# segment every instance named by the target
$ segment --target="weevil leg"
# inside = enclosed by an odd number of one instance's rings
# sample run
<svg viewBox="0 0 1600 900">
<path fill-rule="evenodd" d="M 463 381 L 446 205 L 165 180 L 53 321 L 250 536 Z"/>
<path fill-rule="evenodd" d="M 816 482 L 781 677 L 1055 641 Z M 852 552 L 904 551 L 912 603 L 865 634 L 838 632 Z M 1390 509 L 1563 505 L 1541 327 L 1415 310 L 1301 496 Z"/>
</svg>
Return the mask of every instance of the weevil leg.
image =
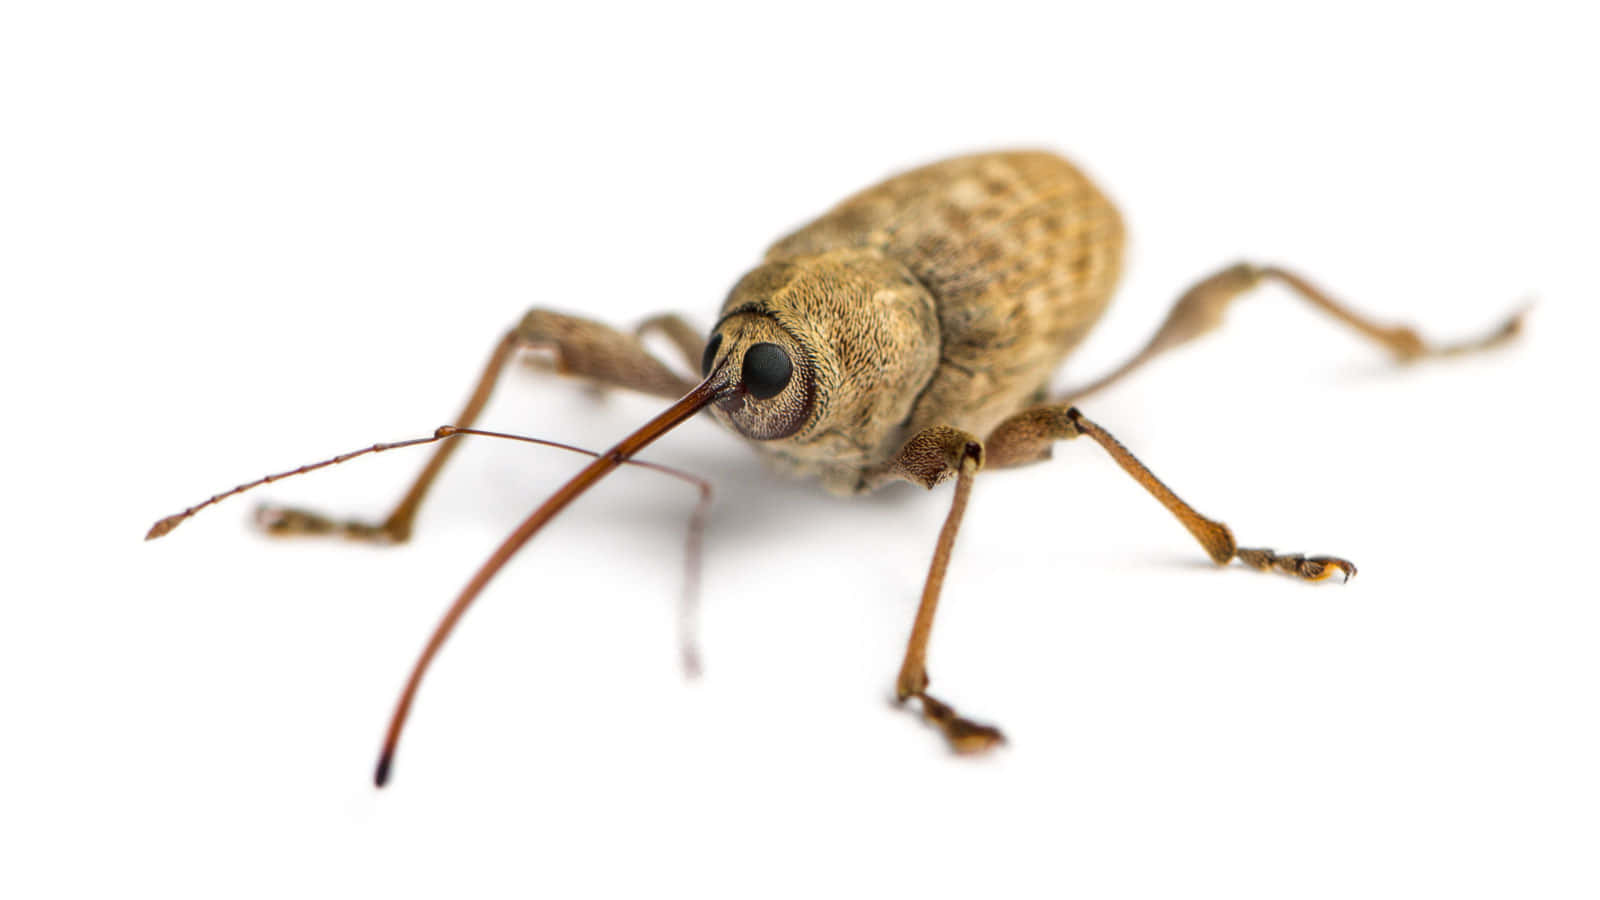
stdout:
<svg viewBox="0 0 1600 900">
<path fill-rule="evenodd" d="M 668 313 L 647 318 L 636 327 L 635 334 L 641 338 L 659 333 L 668 339 L 679 353 L 691 372 L 699 373 L 702 367 L 702 357 L 706 344 L 705 335 L 694 328 L 680 315 Z"/>
<path fill-rule="evenodd" d="M 1346 559 L 1328 556 L 1307 557 L 1299 554 L 1278 554 L 1269 549 L 1239 548 L 1228 526 L 1199 514 L 1171 490 L 1111 434 L 1082 415 L 1075 406 L 1049 405 L 1023 411 L 1002 422 L 986 441 L 987 465 L 997 468 L 1018 466 L 1049 459 L 1053 442 L 1086 435 L 1103 448 L 1129 474 L 1180 521 L 1219 566 L 1236 559 L 1259 570 L 1270 570 L 1316 582 L 1339 572 L 1345 580 L 1356 573 L 1356 567 Z"/>
<path fill-rule="evenodd" d="M 676 399 L 696 385 L 674 373 L 649 353 L 638 337 L 594 321 L 535 308 L 498 342 L 468 401 L 452 425 L 471 427 L 487 404 L 495 386 L 508 361 L 520 350 L 550 351 L 553 355 L 550 365 L 557 373 L 581 377 L 596 383 Z M 273 535 L 340 535 L 355 539 L 386 543 L 404 542 L 410 538 L 416 514 L 432 485 L 458 444 L 456 439 L 443 440 L 392 512 L 380 523 L 337 519 L 302 509 L 265 506 L 257 511 L 257 524 Z"/>
<path fill-rule="evenodd" d="M 1161 353 L 1176 348 L 1219 327 L 1226 309 L 1233 300 L 1265 281 L 1279 282 L 1310 304 L 1386 349 L 1399 362 L 1406 363 L 1429 357 L 1454 356 L 1488 349 L 1505 343 L 1519 332 L 1526 308 L 1515 313 L 1492 332 L 1469 340 L 1453 343 L 1426 342 L 1411 326 L 1381 324 L 1353 311 L 1299 275 L 1281 268 L 1240 262 L 1199 281 L 1181 296 L 1154 337 L 1132 358 L 1099 380 L 1066 392 L 1054 402 L 1065 404 L 1076 402 L 1115 383 Z"/>
<path fill-rule="evenodd" d="M 944 579 L 976 473 L 983 467 L 983 445 L 970 433 L 938 425 L 916 434 L 883 469 L 871 475 L 876 483 L 899 478 L 930 489 L 954 476 L 956 483 L 951 508 L 940 532 L 896 686 L 896 696 L 901 702 L 917 698 L 925 719 L 940 729 L 957 753 L 979 753 L 1005 741 L 998 728 L 965 719 L 947 704 L 928 694 L 927 650 Z"/>
</svg>

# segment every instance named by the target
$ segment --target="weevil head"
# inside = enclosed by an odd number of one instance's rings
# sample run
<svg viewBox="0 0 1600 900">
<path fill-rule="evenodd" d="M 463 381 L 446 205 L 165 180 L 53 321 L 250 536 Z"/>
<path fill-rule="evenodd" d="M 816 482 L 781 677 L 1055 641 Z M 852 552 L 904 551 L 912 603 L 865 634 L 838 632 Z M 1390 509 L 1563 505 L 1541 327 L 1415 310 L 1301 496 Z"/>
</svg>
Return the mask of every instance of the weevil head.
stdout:
<svg viewBox="0 0 1600 900">
<path fill-rule="evenodd" d="M 739 387 L 713 405 L 713 416 L 744 436 L 765 443 L 764 449 L 804 468 L 810 464 L 850 465 L 875 453 L 881 444 L 895 438 L 939 362 L 939 328 L 934 298 L 902 265 L 871 250 L 848 250 L 769 261 L 746 274 L 732 289 L 704 352 L 703 371 L 739 372 Z"/>
</svg>

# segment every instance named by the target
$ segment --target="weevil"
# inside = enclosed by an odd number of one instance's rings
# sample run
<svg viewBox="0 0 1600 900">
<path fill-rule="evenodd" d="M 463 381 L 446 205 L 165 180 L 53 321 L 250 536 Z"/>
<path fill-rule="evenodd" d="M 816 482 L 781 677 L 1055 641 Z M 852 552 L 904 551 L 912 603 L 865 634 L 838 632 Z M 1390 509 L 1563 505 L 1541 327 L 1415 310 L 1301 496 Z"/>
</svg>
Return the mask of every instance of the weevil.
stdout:
<svg viewBox="0 0 1600 900">
<path fill-rule="evenodd" d="M 770 247 L 761 263 L 736 281 L 706 339 L 675 314 L 653 317 L 631 332 L 556 311 L 533 309 L 499 340 L 462 413 L 431 437 L 372 447 L 248 483 L 155 523 L 146 539 L 160 537 L 206 506 L 252 487 L 368 453 L 416 444 L 439 443 L 416 480 L 383 522 L 343 521 L 305 510 L 265 507 L 258 518 L 268 532 L 286 535 L 338 535 L 367 541 L 405 542 L 427 493 L 464 434 L 504 435 L 472 429 L 507 363 L 523 349 L 546 351 L 560 374 L 675 400 L 666 410 L 601 454 L 529 515 L 475 572 L 430 636 L 394 709 L 374 776 L 379 787 L 388 781 L 398 741 L 423 675 L 464 612 L 499 570 L 542 526 L 606 474 L 632 458 L 665 433 L 702 411 L 750 442 L 775 468 L 794 476 L 815 477 L 830 492 L 855 496 L 900 480 L 931 489 L 953 478 L 953 500 L 937 541 L 894 690 L 901 703 L 913 702 L 958 753 L 980 753 L 1004 741 L 1000 730 L 959 713 L 929 693 L 926 654 L 943 581 L 972 487 L 979 471 L 1023 466 L 1049 459 L 1055 442 L 1087 436 L 1168 510 L 1219 566 L 1232 562 L 1313 582 L 1357 572 L 1349 560 L 1238 546 L 1229 528 L 1188 505 L 1077 404 L 1153 359 L 1218 327 L 1228 303 L 1263 282 L 1275 282 L 1403 361 L 1478 351 L 1504 343 L 1520 329 L 1521 311 L 1486 336 L 1452 345 L 1425 341 L 1410 327 L 1381 324 L 1355 312 L 1296 273 L 1276 266 L 1238 263 L 1204 277 L 1182 294 L 1148 344 L 1100 379 L 1052 396 L 1051 375 L 1100 318 L 1111 299 L 1121 270 L 1124 230 L 1118 210 L 1078 168 L 1052 152 L 1018 151 L 969 155 L 926 165 L 861 191 Z M 687 379 L 646 349 L 645 337 L 663 335 L 701 379 Z"/>
</svg>

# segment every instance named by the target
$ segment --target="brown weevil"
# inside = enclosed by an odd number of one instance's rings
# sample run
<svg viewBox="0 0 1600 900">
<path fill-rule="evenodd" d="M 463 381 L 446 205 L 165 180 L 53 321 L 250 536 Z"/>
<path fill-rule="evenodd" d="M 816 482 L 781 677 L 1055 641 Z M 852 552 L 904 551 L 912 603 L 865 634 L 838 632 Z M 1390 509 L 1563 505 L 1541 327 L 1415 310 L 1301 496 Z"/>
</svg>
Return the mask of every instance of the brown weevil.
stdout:
<svg viewBox="0 0 1600 900">
<path fill-rule="evenodd" d="M 1263 281 L 1274 281 L 1404 361 L 1476 351 L 1502 343 L 1518 332 L 1520 312 L 1484 338 L 1446 346 L 1425 342 L 1409 327 L 1380 325 L 1350 310 L 1298 275 L 1280 268 L 1240 263 L 1204 278 L 1182 295 L 1152 339 L 1126 362 L 1097 381 L 1051 397 L 1050 376 L 1102 315 L 1119 280 L 1124 230 L 1117 210 L 1089 179 L 1061 157 L 1046 152 L 1002 152 L 959 157 L 919 168 L 862 191 L 770 247 L 764 260 L 734 285 L 707 339 L 674 315 L 651 318 L 632 333 L 560 313 L 535 308 L 500 340 L 456 424 L 414 441 L 380 445 L 240 486 L 154 524 L 146 538 L 160 537 L 205 506 L 261 483 L 393 447 L 441 442 L 412 486 L 381 524 L 341 521 L 301 510 L 266 508 L 259 522 L 276 534 L 333 534 L 388 543 L 408 540 L 418 508 L 463 433 L 493 434 L 472 429 L 505 365 L 522 349 L 550 352 L 560 373 L 675 400 L 670 407 L 590 463 L 524 520 L 475 573 L 436 627 L 412 671 L 393 714 L 374 777 L 380 787 L 387 781 L 399 737 L 422 677 L 460 617 L 498 571 L 544 524 L 611 470 L 631 460 L 655 439 L 703 410 L 755 446 L 776 468 L 797 476 L 815 476 L 831 492 L 860 495 L 899 479 L 930 488 L 954 477 L 954 497 L 935 549 L 895 689 L 901 702 L 913 699 L 958 752 L 980 752 L 1003 741 L 1000 730 L 964 717 L 927 692 L 926 650 L 947 565 L 975 477 L 982 470 L 1020 466 L 1048 459 L 1054 442 L 1088 436 L 1178 519 L 1219 566 L 1235 561 L 1309 581 L 1356 573 L 1348 560 L 1238 546 L 1228 526 L 1195 512 L 1113 436 L 1074 405 L 1151 359 L 1218 326 L 1229 302 Z M 698 384 L 656 359 L 640 339 L 651 332 L 665 336 L 702 376 Z"/>
</svg>

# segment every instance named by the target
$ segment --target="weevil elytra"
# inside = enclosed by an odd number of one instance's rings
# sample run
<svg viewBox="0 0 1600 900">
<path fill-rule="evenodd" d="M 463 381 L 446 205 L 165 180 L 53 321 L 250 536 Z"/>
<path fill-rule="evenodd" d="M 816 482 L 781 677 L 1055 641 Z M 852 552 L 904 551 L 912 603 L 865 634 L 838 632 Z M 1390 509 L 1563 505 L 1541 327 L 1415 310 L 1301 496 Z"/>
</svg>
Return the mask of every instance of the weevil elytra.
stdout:
<svg viewBox="0 0 1600 900">
<path fill-rule="evenodd" d="M 1182 295 L 1150 342 L 1108 375 L 1055 397 L 1049 393 L 1050 376 L 1105 311 L 1119 277 L 1124 232 L 1117 210 L 1089 179 L 1061 157 L 1046 152 L 1004 152 L 959 157 L 912 170 L 858 193 L 772 246 L 763 261 L 734 284 L 707 339 L 674 314 L 652 318 L 631 333 L 570 315 L 535 308 L 500 340 L 457 422 L 428 438 L 370 448 L 237 487 L 154 524 L 146 538 L 161 537 L 204 506 L 268 481 L 392 447 L 441 442 L 414 483 L 382 523 L 341 521 L 307 511 L 267 508 L 259 521 L 277 534 L 330 534 L 389 543 L 408 541 L 419 506 L 456 445 L 481 413 L 504 367 L 520 349 L 551 351 L 559 373 L 672 399 L 672 406 L 595 459 L 522 522 L 474 574 L 436 628 L 410 674 L 393 714 L 374 778 L 379 787 L 387 781 L 398 740 L 423 674 L 461 616 L 495 574 L 544 524 L 606 474 L 669 431 L 703 410 L 754 445 L 775 467 L 792 475 L 817 477 L 832 493 L 861 494 L 898 480 L 931 488 L 954 478 L 954 498 L 937 542 L 895 689 L 901 702 L 916 701 L 923 715 L 961 752 L 983 751 L 1003 741 L 1000 730 L 965 717 L 928 693 L 926 651 L 946 569 L 976 474 L 1047 460 L 1054 442 L 1087 436 L 1172 513 L 1219 566 L 1233 562 L 1310 581 L 1356 573 L 1347 559 L 1239 547 L 1227 526 L 1195 511 L 1076 404 L 1152 359 L 1217 327 L 1229 302 L 1264 281 L 1274 281 L 1404 361 L 1483 350 L 1509 339 L 1520 327 L 1520 312 L 1487 336 L 1458 344 L 1429 344 L 1409 327 L 1382 325 L 1352 311 L 1297 274 L 1272 266 L 1236 263 L 1202 279 Z M 681 376 L 646 350 L 642 335 L 663 334 L 702 376 L 698 383 Z"/>
</svg>

